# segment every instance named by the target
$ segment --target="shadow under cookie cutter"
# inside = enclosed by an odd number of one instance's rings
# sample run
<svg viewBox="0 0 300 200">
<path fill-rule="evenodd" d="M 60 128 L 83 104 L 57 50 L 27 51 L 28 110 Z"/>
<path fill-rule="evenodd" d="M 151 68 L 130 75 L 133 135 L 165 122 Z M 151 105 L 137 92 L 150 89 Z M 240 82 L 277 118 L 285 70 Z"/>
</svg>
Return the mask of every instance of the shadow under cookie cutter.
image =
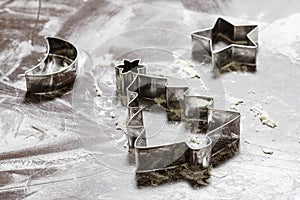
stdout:
<svg viewBox="0 0 300 200">
<path fill-rule="evenodd" d="M 258 29 L 257 25 L 240 25 L 236 26 L 221 18 L 218 18 L 214 26 L 211 28 L 201 30 L 191 33 L 192 43 L 193 47 L 192 51 L 195 58 L 196 57 L 205 52 L 209 54 L 212 58 L 213 66 L 220 70 L 221 72 L 233 69 L 234 70 L 251 71 L 256 71 L 256 58 L 258 46 Z M 218 42 L 222 42 L 227 44 L 226 46 L 220 49 L 216 50 L 214 48 Z"/>
<path fill-rule="evenodd" d="M 139 64 L 139 59 L 132 62 L 124 60 L 124 64 L 115 67 L 116 73 L 116 78 L 117 92 L 120 96 L 125 95 L 127 99 L 122 98 L 122 102 L 126 104 L 128 109 L 128 118 L 125 132 L 128 138 L 129 152 L 135 153 L 136 168 L 136 176 L 138 185 L 155 185 L 173 180 L 182 179 L 188 180 L 195 186 L 200 186 L 206 184 L 205 180 L 209 177 L 209 170 L 211 166 L 215 166 L 237 154 L 239 146 L 240 130 L 240 113 L 231 111 L 213 109 L 213 98 L 202 96 L 190 95 L 188 87 L 176 87 L 169 85 L 167 78 L 155 77 L 150 75 L 146 75 L 146 68 Z M 150 146 L 147 145 L 147 138 L 143 118 L 143 110 L 149 108 L 147 105 L 151 105 L 157 97 L 163 102 L 168 114 L 168 119 L 172 121 L 184 121 L 187 129 L 198 130 L 206 135 L 206 141 L 204 146 L 195 146 L 184 141 L 180 142 Z M 146 101 L 151 104 L 141 104 L 141 101 Z"/>
<path fill-rule="evenodd" d="M 26 84 L 28 93 L 39 94 L 55 93 L 66 90 L 73 87 L 74 82 L 77 74 L 78 60 L 78 51 L 75 45 L 65 40 L 55 37 L 45 37 L 47 44 L 47 52 L 44 59 L 38 64 L 31 69 L 27 70 L 25 73 Z"/>
</svg>

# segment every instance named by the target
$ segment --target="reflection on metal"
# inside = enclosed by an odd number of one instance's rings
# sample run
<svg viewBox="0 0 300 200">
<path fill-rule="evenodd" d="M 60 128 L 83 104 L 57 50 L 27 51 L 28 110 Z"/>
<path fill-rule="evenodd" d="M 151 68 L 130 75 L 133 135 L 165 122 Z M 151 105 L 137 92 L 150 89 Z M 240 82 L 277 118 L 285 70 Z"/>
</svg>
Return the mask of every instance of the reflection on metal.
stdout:
<svg viewBox="0 0 300 200">
<path fill-rule="evenodd" d="M 258 30 L 257 25 L 248 25 L 236 26 L 221 18 L 218 18 L 214 26 L 215 27 L 194 32 L 191 34 L 193 46 L 193 56 L 200 56 L 205 52 L 209 54 L 212 58 L 213 65 L 222 72 L 227 71 L 233 70 L 252 71 L 256 71 L 256 58 L 257 52 L 258 34 Z M 219 45 L 222 48 L 218 48 Z"/>
<path fill-rule="evenodd" d="M 47 53 L 45 57 L 41 62 L 31 69 L 25 72 L 25 76 L 27 88 L 27 93 L 42 94 L 53 93 L 66 90 L 72 87 L 75 80 L 76 76 L 78 61 L 78 50 L 74 45 L 69 42 L 59 38 L 53 37 L 45 37 L 48 46 Z"/>
<path fill-rule="evenodd" d="M 213 109 L 213 99 L 210 97 L 192 95 L 188 87 L 179 87 L 168 84 L 168 80 L 165 78 L 146 75 L 146 68 L 139 64 L 139 59 L 132 62 L 125 60 L 123 65 L 115 66 L 116 74 L 117 92 L 122 98 L 128 109 L 128 117 L 126 133 L 128 138 L 129 152 L 135 153 L 136 167 L 137 167 L 136 174 L 138 185 L 152 185 L 179 179 L 186 179 L 196 186 L 205 184 L 205 180 L 209 177 L 209 169 L 235 155 L 238 151 L 240 132 L 240 113 L 229 111 Z M 169 121 L 181 121 L 185 123 L 185 128 L 188 130 L 198 134 L 204 134 L 206 138 L 205 144 L 196 146 L 184 141 L 174 143 L 160 144 L 152 146 L 147 146 L 147 137 L 143 119 L 143 111 L 148 109 L 158 102 L 162 102 L 160 105 L 166 110 Z"/>
</svg>

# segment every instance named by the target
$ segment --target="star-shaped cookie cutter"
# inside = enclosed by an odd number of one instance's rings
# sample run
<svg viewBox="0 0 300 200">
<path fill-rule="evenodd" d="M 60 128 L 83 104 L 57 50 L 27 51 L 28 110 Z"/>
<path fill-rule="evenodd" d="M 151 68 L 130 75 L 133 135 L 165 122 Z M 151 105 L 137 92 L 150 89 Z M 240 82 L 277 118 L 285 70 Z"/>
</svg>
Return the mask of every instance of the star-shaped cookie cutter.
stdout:
<svg viewBox="0 0 300 200">
<path fill-rule="evenodd" d="M 209 170 L 211 166 L 215 166 L 237 154 L 239 145 L 240 129 L 240 113 L 231 111 L 219 110 L 213 108 L 213 98 L 204 96 L 190 95 L 188 87 L 181 87 L 168 85 L 168 79 L 154 76 L 146 74 L 146 67 L 139 64 L 139 60 L 130 61 L 124 60 L 124 64 L 115 67 L 116 77 L 117 93 L 122 97 L 122 101 L 128 107 L 128 119 L 126 125 L 126 133 L 128 140 L 129 152 L 135 153 L 136 169 L 136 176 L 138 185 L 152 185 L 179 179 L 186 179 L 196 186 L 205 184 L 205 180 L 209 177 Z M 195 146 L 184 141 L 180 142 L 148 146 L 147 141 L 146 130 L 144 126 L 143 111 L 150 106 L 157 97 L 164 102 L 168 115 L 168 119 L 172 121 L 184 121 L 187 128 L 197 130 L 206 135 L 206 141 L 204 146 Z M 140 103 L 146 101 L 151 104 Z"/>
<path fill-rule="evenodd" d="M 43 60 L 38 64 L 31 69 L 25 71 L 25 75 L 27 90 L 28 93 L 40 94 L 44 94 L 49 93 L 60 91 L 67 89 L 72 86 L 75 80 L 77 72 L 78 60 L 78 51 L 75 45 L 67 41 L 60 38 L 54 37 L 45 37 L 47 44 L 47 52 Z"/>
<path fill-rule="evenodd" d="M 229 69 L 233 69 L 247 71 L 256 71 L 256 58 L 258 46 L 258 29 L 257 25 L 240 25 L 236 26 L 221 18 L 218 18 L 215 24 L 212 28 L 196 31 L 191 34 L 193 49 L 192 48 L 193 55 L 203 54 L 203 52 L 207 52 L 212 58 L 213 66 L 221 71 L 225 71 Z M 215 50 L 215 46 L 220 42 L 227 44 L 226 46 L 220 49 Z"/>
</svg>

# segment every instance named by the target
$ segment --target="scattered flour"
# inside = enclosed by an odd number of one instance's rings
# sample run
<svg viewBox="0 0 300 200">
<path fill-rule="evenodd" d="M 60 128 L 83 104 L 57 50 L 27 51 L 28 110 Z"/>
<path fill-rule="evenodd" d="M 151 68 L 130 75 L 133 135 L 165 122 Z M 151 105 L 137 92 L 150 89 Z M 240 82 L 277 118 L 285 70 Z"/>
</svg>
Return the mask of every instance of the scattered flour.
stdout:
<svg viewBox="0 0 300 200">
<path fill-rule="evenodd" d="M 167 196 L 167 200 L 187 200 L 189 199 L 185 193 L 176 191 L 175 192 L 171 192 L 173 193 L 168 197 Z"/>
<path fill-rule="evenodd" d="M 106 83 L 112 81 L 110 80 L 105 80 L 102 78 L 106 76 L 103 74 L 107 72 L 107 67 L 109 67 L 114 62 L 113 58 L 113 54 L 105 54 L 95 59 L 91 70 L 90 69 L 90 73 L 94 80 L 94 85 L 96 92 L 96 96 L 102 96 L 103 93 L 100 87 L 99 86 L 99 82 L 100 80 L 106 82 Z M 102 69 L 101 73 L 98 73 L 101 67 L 102 68 L 101 71 Z"/>
<path fill-rule="evenodd" d="M 261 40 L 260 47 L 265 49 L 272 53 L 282 54 L 290 58 L 291 61 L 295 63 L 300 63 L 300 26 L 298 26 L 300 14 L 295 14 L 285 18 L 281 18 L 262 28 L 260 34 Z"/>
<path fill-rule="evenodd" d="M 113 62 L 114 61 L 113 58 L 113 54 L 105 54 L 100 56 L 96 58 L 95 59 L 93 64 L 93 68 L 105 66 L 110 66 Z"/>
<path fill-rule="evenodd" d="M 180 59 L 176 59 L 172 65 L 169 67 L 172 69 L 177 69 L 179 74 L 180 74 L 184 77 L 182 78 L 199 78 L 201 77 L 199 73 L 192 64 L 184 60 Z"/>
<path fill-rule="evenodd" d="M 93 159 L 92 153 L 84 149 L 76 149 L 74 150 L 66 151 L 48 154 L 45 154 L 30 156 L 22 158 L 13 159 L 5 160 L 0 161 L 0 171 L 9 170 L 16 170 L 33 169 L 37 168 L 38 169 L 42 167 L 43 168 L 52 167 L 66 164 L 67 163 L 75 163 L 82 162 Z"/>
</svg>

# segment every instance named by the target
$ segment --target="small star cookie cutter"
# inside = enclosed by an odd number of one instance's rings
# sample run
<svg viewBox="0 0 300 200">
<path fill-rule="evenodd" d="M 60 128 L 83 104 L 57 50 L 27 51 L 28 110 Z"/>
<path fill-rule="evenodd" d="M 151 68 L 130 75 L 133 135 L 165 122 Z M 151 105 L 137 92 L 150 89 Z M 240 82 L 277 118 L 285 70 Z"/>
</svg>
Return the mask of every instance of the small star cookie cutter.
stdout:
<svg viewBox="0 0 300 200">
<path fill-rule="evenodd" d="M 184 179 L 188 180 L 195 186 L 200 186 L 207 183 L 205 181 L 209 176 L 209 170 L 211 166 L 215 166 L 237 154 L 239 146 L 240 130 L 240 113 L 232 111 L 219 110 L 213 108 L 213 98 L 205 96 L 190 95 L 188 87 L 181 87 L 169 85 L 167 78 L 151 76 L 146 74 L 146 67 L 139 64 L 139 60 L 130 61 L 124 60 L 122 65 L 115 66 L 117 92 L 121 99 L 128 109 L 128 116 L 125 133 L 128 139 L 129 152 L 135 153 L 136 171 L 136 178 L 139 186 L 146 185 L 154 185 L 173 180 Z M 187 129 L 192 129 L 200 132 L 205 135 L 206 140 L 204 145 L 193 146 L 185 141 L 180 142 L 154 145 L 148 146 L 145 125 L 144 127 L 143 110 L 147 109 L 157 97 L 164 102 L 169 121 L 184 121 Z M 147 101 L 146 105 L 143 101 Z"/>
<path fill-rule="evenodd" d="M 25 71 L 25 75 L 27 91 L 28 93 L 39 94 L 44 94 L 53 93 L 66 90 L 72 87 L 74 83 L 76 77 L 78 64 L 78 51 L 76 46 L 69 42 L 60 38 L 54 37 L 45 37 L 47 44 L 47 52 L 43 60 L 38 64 L 31 69 Z"/>
<path fill-rule="evenodd" d="M 207 53 L 212 57 L 213 66 L 221 71 L 235 70 L 250 71 L 256 71 L 256 60 L 258 45 L 258 29 L 257 25 L 240 25 L 236 26 L 230 23 L 222 18 L 218 18 L 215 24 L 212 28 L 205 29 L 193 32 L 191 35 L 193 48 L 192 51 L 194 56 L 203 55 L 203 51 Z M 221 41 L 227 45 L 222 48 L 217 50 L 213 47 L 217 46 Z"/>
</svg>

